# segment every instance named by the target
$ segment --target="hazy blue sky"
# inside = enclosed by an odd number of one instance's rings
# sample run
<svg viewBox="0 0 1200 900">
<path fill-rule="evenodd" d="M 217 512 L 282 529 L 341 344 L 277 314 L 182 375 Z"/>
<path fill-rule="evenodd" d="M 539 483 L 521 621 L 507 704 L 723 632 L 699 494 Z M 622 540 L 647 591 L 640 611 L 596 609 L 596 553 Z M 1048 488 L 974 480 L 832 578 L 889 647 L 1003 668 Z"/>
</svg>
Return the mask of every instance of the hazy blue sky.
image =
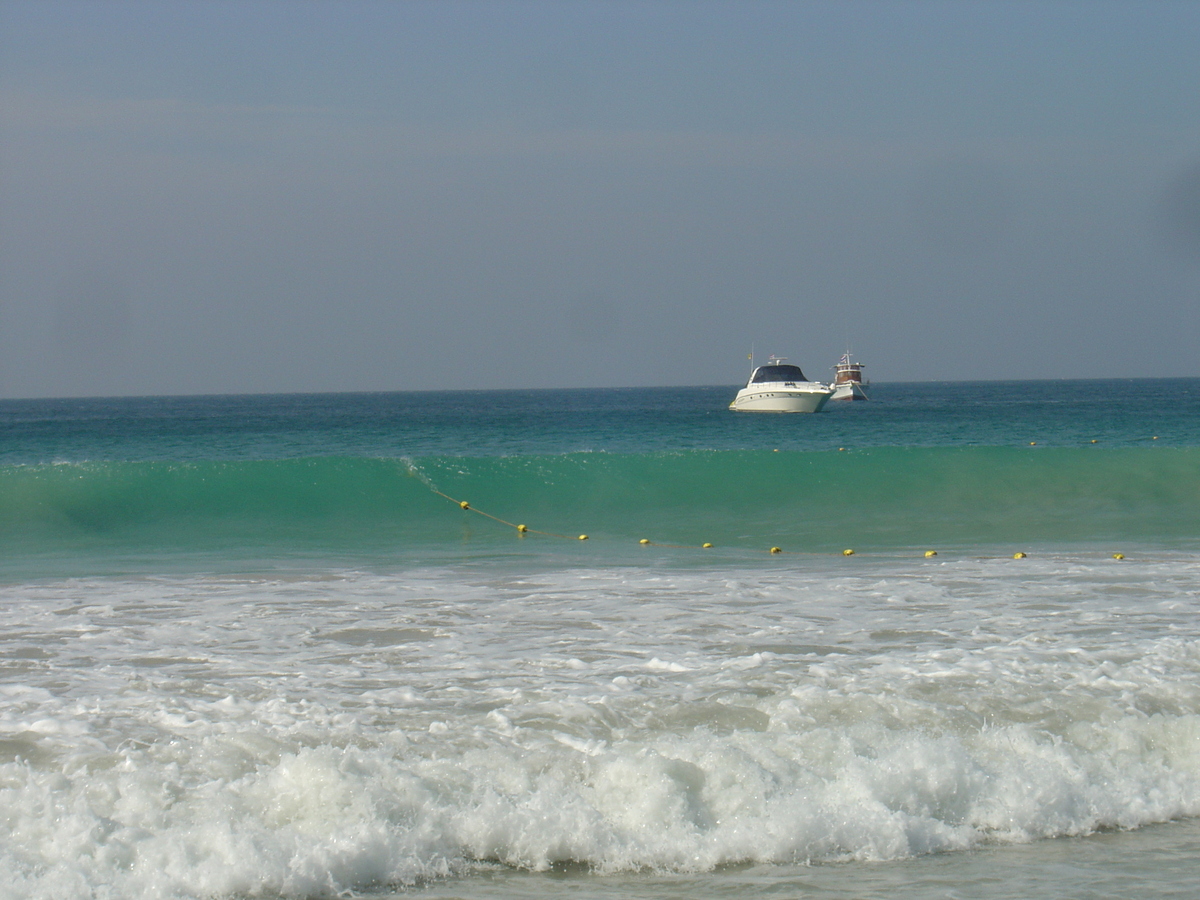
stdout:
<svg viewBox="0 0 1200 900">
<path fill-rule="evenodd" d="M 77 2 L 0 0 L 0 397 L 33 396 L 737 383 L 745 377 L 747 351 L 781 353 L 821 378 L 849 344 L 876 381 L 1200 375 L 1200 2 L 549 2 Z"/>
</svg>

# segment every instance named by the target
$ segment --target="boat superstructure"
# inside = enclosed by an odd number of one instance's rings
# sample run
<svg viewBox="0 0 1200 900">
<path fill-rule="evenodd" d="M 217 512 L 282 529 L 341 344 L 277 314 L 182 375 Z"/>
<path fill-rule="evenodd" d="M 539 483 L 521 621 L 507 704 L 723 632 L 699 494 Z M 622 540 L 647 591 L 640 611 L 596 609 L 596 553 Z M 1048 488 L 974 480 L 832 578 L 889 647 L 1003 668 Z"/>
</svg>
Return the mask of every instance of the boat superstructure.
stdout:
<svg viewBox="0 0 1200 900">
<path fill-rule="evenodd" d="M 815 413 L 820 411 L 833 394 L 832 388 L 826 384 L 809 381 L 798 366 L 786 364 L 784 357 L 770 356 L 766 365 L 754 369 L 746 386 L 738 392 L 729 408 L 736 411 L 795 412 Z"/>
<path fill-rule="evenodd" d="M 866 367 L 860 363 L 853 362 L 849 351 L 841 357 L 835 368 L 835 379 L 831 387 L 833 388 L 832 400 L 869 400 L 863 385 L 870 383 L 863 379 L 862 370 Z"/>
</svg>

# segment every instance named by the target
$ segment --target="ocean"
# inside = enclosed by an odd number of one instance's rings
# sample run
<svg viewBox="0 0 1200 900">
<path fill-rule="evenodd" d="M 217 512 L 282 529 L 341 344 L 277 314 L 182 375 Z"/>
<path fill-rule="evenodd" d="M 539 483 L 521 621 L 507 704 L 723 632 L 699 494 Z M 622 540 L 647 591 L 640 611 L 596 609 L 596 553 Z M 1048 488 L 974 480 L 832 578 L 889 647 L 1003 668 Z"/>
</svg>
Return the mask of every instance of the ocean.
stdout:
<svg viewBox="0 0 1200 900">
<path fill-rule="evenodd" d="M 871 402 L 833 404 L 817 416 L 730 413 L 734 387 L 452 392 L 0 401 L 0 898 L 437 898 L 943 898 L 1194 897 L 1200 862 L 1200 379 L 873 384 Z"/>
</svg>

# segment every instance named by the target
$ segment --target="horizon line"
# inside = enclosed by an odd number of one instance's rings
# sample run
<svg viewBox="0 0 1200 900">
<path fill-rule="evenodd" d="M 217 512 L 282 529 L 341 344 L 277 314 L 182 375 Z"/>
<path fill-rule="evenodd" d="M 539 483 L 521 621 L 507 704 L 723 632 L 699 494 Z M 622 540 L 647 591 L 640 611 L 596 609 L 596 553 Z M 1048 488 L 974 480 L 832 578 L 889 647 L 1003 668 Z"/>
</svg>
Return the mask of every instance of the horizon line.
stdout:
<svg viewBox="0 0 1200 900">
<path fill-rule="evenodd" d="M 0 403 L 63 400 L 132 400 L 239 397 L 347 396 L 393 394 L 514 393 L 542 392 L 707 389 L 738 390 L 742 382 L 727 384 L 695 384 L 547 387 L 469 388 L 403 388 L 293 391 L 195 392 L 151 394 L 93 394 L 41 395 L 18 397 L 0 397 Z M 1187 376 L 1117 376 L 1113 377 L 1003 378 L 876 381 L 871 382 L 872 388 L 882 385 L 1001 384 L 1015 384 L 1162 381 L 1200 381 L 1200 375 Z"/>
</svg>

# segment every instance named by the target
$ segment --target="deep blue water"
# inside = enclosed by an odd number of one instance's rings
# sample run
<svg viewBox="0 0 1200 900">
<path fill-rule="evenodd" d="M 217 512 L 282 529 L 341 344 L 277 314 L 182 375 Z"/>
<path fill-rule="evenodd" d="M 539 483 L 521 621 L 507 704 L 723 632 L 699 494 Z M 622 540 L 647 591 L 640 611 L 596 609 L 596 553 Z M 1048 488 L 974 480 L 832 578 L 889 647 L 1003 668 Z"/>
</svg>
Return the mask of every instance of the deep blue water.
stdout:
<svg viewBox="0 0 1200 900">
<path fill-rule="evenodd" d="M 628 453 L 689 449 L 728 450 L 774 448 L 796 450 L 877 447 L 1017 446 L 1031 442 L 1072 447 L 1095 439 L 1109 446 L 1141 446 L 1155 437 L 1165 445 L 1200 447 L 1200 379 L 1143 379 L 1135 380 L 872 384 L 870 402 L 831 403 L 817 416 L 732 413 L 726 408 L 737 387 L 655 388 L 29 400 L 0 401 L 0 464 L 64 461 L 192 459 L 269 459 L 335 455 L 382 456 L 472 456 L 557 454 L 589 450 Z"/>
</svg>

